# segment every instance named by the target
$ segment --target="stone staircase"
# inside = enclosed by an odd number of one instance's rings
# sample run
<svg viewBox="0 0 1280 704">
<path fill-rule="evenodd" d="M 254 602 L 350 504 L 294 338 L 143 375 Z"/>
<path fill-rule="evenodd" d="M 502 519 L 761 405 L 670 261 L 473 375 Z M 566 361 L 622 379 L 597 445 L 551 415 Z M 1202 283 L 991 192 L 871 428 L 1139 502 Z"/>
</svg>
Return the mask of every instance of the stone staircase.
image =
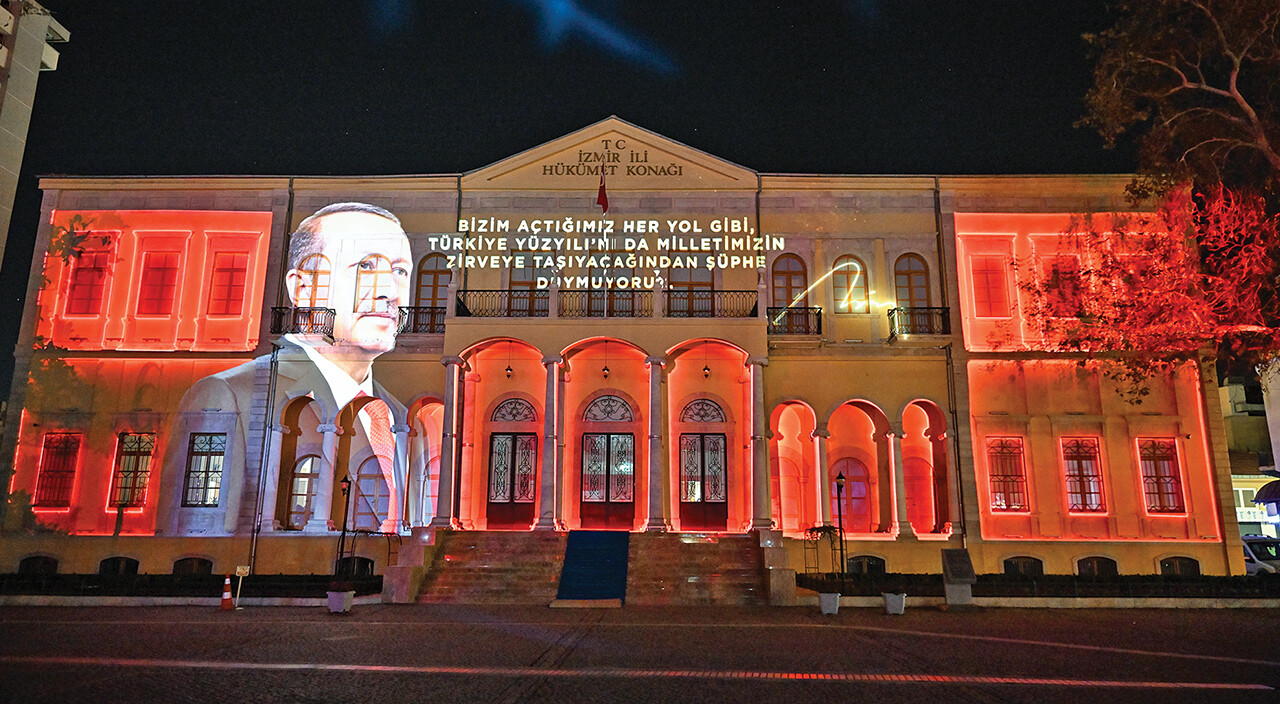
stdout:
<svg viewBox="0 0 1280 704">
<path fill-rule="evenodd" d="M 757 536 L 683 533 L 640 533 L 631 535 L 626 600 L 627 605 L 758 605 L 767 603 L 767 586 L 763 578 L 763 558 Z"/>
<path fill-rule="evenodd" d="M 434 560 L 418 597 L 420 603 L 521 604 L 549 605 L 556 597 L 566 546 L 566 534 L 549 531 L 454 531 L 439 533 L 443 542 L 436 552 Z"/>
</svg>

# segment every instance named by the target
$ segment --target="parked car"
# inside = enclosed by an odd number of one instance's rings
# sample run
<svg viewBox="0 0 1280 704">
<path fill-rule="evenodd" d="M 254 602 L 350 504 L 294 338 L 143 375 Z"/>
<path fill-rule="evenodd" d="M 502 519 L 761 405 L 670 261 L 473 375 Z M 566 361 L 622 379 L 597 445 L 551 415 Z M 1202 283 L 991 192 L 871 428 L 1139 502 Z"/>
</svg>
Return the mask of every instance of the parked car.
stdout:
<svg viewBox="0 0 1280 704">
<path fill-rule="evenodd" d="M 1274 574 L 1280 572 L 1280 538 L 1275 538 L 1262 535 L 1243 535 L 1245 563 L 1248 574 L 1270 573 Z"/>
</svg>

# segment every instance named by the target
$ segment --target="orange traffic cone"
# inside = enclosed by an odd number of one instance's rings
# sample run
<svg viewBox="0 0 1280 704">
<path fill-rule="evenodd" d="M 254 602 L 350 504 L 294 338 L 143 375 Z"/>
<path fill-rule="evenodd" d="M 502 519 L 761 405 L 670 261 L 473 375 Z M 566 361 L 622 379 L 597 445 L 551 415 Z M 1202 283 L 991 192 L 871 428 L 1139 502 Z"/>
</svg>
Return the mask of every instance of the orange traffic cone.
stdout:
<svg viewBox="0 0 1280 704">
<path fill-rule="evenodd" d="M 228 573 L 225 578 L 220 607 L 223 610 L 235 610 L 235 606 L 232 599 L 230 575 Z"/>
</svg>

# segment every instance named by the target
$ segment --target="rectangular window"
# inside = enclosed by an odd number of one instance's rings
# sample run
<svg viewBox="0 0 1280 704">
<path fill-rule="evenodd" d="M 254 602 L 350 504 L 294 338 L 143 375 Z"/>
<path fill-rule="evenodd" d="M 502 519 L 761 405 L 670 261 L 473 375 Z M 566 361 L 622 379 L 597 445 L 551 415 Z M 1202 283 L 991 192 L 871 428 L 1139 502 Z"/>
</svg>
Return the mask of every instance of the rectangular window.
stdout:
<svg viewBox="0 0 1280 704">
<path fill-rule="evenodd" d="M 84 252 L 72 262 L 66 309 L 66 315 L 99 315 L 101 311 L 108 271 L 108 252 Z"/>
<path fill-rule="evenodd" d="M 970 258 L 974 306 L 974 313 L 977 317 L 1000 318 L 1010 317 L 1011 313 L 1007 292 L 1007 262 L 1005 257 L 997 255 L 976 255 Z"/>
<path fill-rule="evenodd" d="M 1139 457 L 1147 511 L 1154 513 L 1179 513 L 1185 510 L 1175 441 L 1171 439 L 1141 439 L 1139 443 Z"/>
<path fill-rule="evenodd" d="M 1080 314 L 1083 304 L 1083 295 L 1079 262 L 1075 256 L 1059 256 L 1051 258 L 1044 286 L 1050 315 L 1061 317 L 1075 317 Z"/>
<path fill-rule="evenodd" d="M 994 437 L 987 440 L 988 469 L 992 511 L 1003 512 L 1026 511 L 1028 507 L 1023 452 L 1023 440 L 1019 437 Z"/>
<path fill-rule="evenodd" d="M 68 433 L 49 433 L 44 436 L 38 475 L 34 506 L 60 508 L 69 507 L 80 443 L 80 434 Z"/>
<path fill-rule="evenodd" d="M 183 496 L 183 507 L 208 507 L 218 506 L 223 463 L 226 446 L 226 434 L 193 433 L 190 437 L 187 468 Z"/>
<path fill-rule="evenodd" d="M 1061 439 L 1064 471 L 1067 485 L 1069 511 L 1082 512 L 1105 512 L 1105 505 L 1103 497 L 1099 445 L 1097 438 L 1065 438 Z"/>
<path fill-rule="evenodd" d="M 111 506 L 141 507 L 145 501 L 150 466 L 156 436 L 151 433 L 121 433 L 118 440 L 116 468 L 114 473 L 111 494 Z"/>
<path fill-rule="evenodd" d="M 242 314 L 246 283 L 246 275 L 248 263 L 248 253 L 218 252 L 214 257 L 208 302 L 208 314 L 218 316 L 238 316 Z"/>
<path fill-rule="evenodd" d="M 178 252 L 147 252 L 144 257 L 137 308 L 137 315 L 171 316 L 177 286 L 180 256 Z"/>
</svg>

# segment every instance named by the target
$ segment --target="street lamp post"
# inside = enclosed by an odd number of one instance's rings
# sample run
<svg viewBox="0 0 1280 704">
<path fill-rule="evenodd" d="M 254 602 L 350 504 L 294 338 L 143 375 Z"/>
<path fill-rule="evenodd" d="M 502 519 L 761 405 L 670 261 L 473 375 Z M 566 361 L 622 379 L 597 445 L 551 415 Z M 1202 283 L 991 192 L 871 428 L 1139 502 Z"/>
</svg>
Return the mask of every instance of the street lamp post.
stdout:
<svg viewBox="0 0 1280 704">
<path fill-rule="evenodd" d="M 338 546 L 338 556 L 335 561 L 334 576 L 339 576 L 344 572 L 342 560 L 346 547 L 346 538 L 348 518 L 348 507 L 349 505 L 348 496 L 351 485 L 351 481 L 348 475 L 344 475 L 340 482 L 340 486 L 343 499 L 343 512 L 340 539 Z"/>
<path fill-rule="evenodd" d="M 840 560 L 839 576 L 843 588 L 843 583 L 846 569 L 845 540 L 843 522 L 843 500 L 842 498 L 844 486 L 846 479 L 842 472 L 839 472 L 835 478 L 837 497 L 838 531 L 840 542 L 839 550 Z"/>
</svg>

